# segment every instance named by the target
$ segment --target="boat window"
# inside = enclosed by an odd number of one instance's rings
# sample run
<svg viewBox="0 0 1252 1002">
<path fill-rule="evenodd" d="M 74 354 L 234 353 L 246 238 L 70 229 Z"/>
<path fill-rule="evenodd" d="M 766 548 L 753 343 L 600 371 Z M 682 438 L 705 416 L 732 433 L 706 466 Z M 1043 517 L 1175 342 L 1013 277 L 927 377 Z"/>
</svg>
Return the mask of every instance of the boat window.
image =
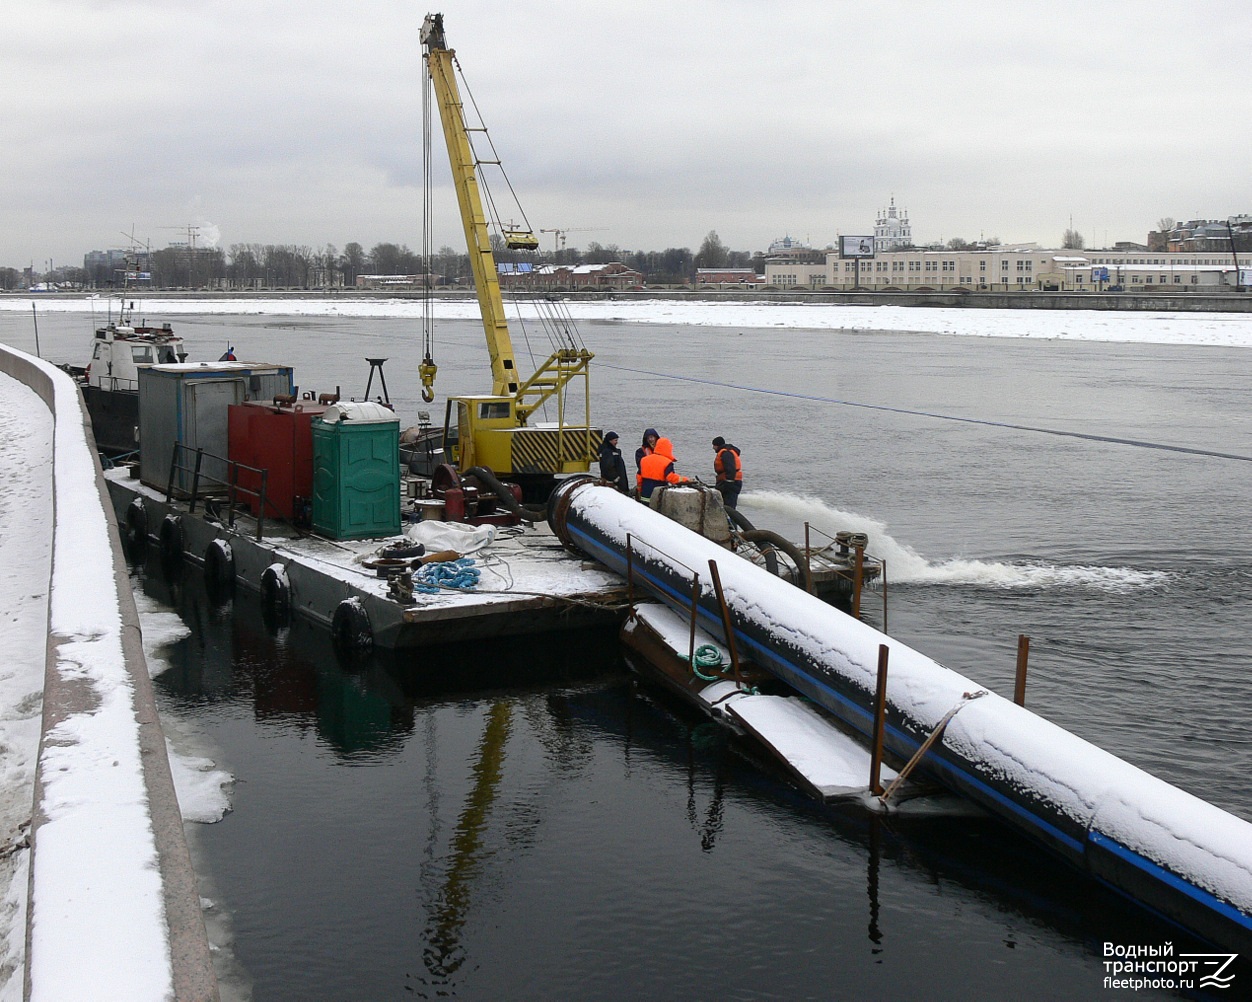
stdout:
<svg viewBox="0 0 1252 1002">
<path fill-rule="evenodd" d="M 150 346 L 144 346 L 132 345 L 131 349 L 133 361 L 137 363 L 148 363 L 152 361 L 152 355 Z"/>
<path fill-rule="evenodd" d="M 480 419 L 507 419 L 509 416 L 509 404 L 506 400 L 505 402 L 493 402 L 480 404 L 480 411 L 479 415 Z"/>
<path fill-rule="evenodd" d="M 158 348 L 158 361 L 162 364 L 172 364 L 176 362 L 176 356 L 172 346 L 163 346 Z"/>
<path fill-rule="evenodd" d="M 103 343 L 95 345 L 94 358 L 101 358 L 106 352 L 106 345 Z"/>
</svg>

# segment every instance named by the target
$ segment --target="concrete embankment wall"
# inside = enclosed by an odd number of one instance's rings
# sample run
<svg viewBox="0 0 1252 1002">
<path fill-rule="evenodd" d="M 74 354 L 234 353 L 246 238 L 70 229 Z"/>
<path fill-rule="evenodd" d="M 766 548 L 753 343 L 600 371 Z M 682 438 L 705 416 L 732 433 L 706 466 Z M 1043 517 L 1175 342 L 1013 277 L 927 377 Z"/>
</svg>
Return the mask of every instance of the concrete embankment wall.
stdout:
<svg viewBox="0 0 1252 1002">
<path fill-rule="evenodd" d="M 142 644 L 140 626 L 113 510 L 105 489 L 85 407 L 72 380 L 49 364 L 0 344 L 0 371 L 30 387 L 46 404 L 54 420 L 53 495 L 55 510 L 42 728 L 32 810 L 30 883 L 26 943 L 26 998 L 45 998 L 162 997 L 171 990 L 177 1000 L 210 1000 L 218 997 L 198 894 Z M 132 764 L 136 780 L 128 785 L 127 766 Z"/>
</svg>

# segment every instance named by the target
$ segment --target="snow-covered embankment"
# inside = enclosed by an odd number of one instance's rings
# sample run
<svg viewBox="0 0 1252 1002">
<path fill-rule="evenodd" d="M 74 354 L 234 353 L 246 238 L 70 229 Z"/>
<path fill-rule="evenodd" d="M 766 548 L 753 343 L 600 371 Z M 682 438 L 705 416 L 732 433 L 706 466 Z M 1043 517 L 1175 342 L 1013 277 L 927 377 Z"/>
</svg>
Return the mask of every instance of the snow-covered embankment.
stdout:
<svg viewBox="0 0 1252 1002">
<path fill-rule="evenodd" d="M 141 642 L 137 616 L 111 507 L 105 496 L 81 398 L 70 379 L 48 363 L 0 345 L 0 378 L 13 378 L 31 388 L 53 415 L 52 456 L 28 456 L 30 464 L 52 463 L 52 551 L 42 729 L 33 793 L 26 968 L 31 999 L 209 999 L 217 997 L 197 892 Z"/>
</svg>

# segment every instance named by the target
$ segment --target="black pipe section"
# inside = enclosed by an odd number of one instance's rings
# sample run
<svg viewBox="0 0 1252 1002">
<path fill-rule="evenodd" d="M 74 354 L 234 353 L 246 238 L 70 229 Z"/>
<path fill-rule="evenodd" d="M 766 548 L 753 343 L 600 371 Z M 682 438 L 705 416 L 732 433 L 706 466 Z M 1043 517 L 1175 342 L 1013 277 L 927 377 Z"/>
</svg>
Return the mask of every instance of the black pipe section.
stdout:
<svg viewBox="0 0 1252 1002">
<path fill-rule="evenodd" d="M 509 512 L 519 517 L 522 521 L 533 524 L 544 519 L 546 515 L 546 508 L 520 504 L 509 488 L 487 467 L 475 466 L 461 474 L 462 480 L 477 480 L 479 484 L 490 489 Z"/>
</svg>

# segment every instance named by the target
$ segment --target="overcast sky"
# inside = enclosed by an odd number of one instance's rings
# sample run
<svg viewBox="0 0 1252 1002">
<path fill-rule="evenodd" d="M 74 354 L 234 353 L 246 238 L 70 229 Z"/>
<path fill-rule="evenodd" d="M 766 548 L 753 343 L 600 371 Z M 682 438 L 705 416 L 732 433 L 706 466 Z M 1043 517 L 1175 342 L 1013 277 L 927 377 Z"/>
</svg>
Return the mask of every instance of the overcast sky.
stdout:
<svg viewBox="0 0 1252 1002">
<path fill-rule="evenodd" d="M 650 2 L 449 0 L 442 8 L 448 37 L 532 227 L 569 229 L 569 247 L 594 241 L 627 249 L 697 248 L 711 229 L 732 249 L 758 251 L 783 234 L 823 247 L 842 233 L 872 232 L 875 215 L 892 197 L 911 217 L 916 242 L 987 236 L 1057 245 L 1071 218 L 1090 246 L 1145 238 L 1161 216 L 1217 218 L 1252 211 L 1250 148 L 1252 4 L 1242 0 L 847 2 Z M 374 244 L 385 240 L 421 249 L 421 22 L 426 9 L 409 2 L 221 2 L 10 0 L 0 36 L 0 265 L 81 264 L 84 251 L 126 245 L 125 233 L 159 248 L 198 226 L 200 243 Z M 462 245 L 439 135 L 436 244 Z"/>
</svg>

